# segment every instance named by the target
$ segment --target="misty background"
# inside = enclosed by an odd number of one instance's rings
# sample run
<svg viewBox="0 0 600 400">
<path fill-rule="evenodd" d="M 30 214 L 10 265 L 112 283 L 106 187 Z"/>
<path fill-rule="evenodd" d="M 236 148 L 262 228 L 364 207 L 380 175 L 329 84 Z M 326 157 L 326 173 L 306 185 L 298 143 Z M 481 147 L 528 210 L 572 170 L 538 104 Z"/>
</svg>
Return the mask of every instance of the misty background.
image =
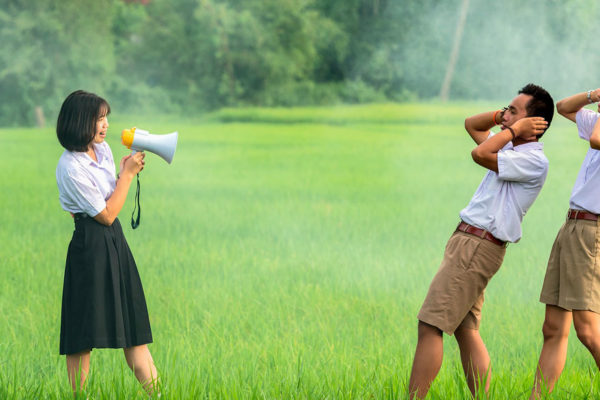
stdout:
<svg viewBox="0 0 600 400">
<path fill-rule="evenodd" d="M 496 100 L 507 103 L 525 83 L 533 82 L 546 87 L 556 100 L 568 95 L 600 86 L 595 70 L 600 61 L 600 45 L 596 36 L 600 2 L 577 0 L 506 0 L 499 2 L 484 0 L 144 0 L 140 1 L 56 0 L 0 0 L 0 126 L 53 125 L 62 101 L 71 91 L 82 88 L 102 95 L 120 112 L 194 115 L 225 107 L 325 105 L 355 103 L 427 101 L 439 99 L 455 40 L 458 52 L 448 87 L 448 100 Z M 456 41 L 461 11 L 465 12 L 460 40 Z"/>
</svg>

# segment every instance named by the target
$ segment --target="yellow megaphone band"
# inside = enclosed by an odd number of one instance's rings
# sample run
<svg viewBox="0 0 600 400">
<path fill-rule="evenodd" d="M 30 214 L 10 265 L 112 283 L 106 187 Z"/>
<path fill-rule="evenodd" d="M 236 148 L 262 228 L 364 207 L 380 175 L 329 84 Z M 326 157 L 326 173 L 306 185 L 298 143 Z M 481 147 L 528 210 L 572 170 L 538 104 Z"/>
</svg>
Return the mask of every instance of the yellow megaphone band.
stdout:
<svg viewBox="0 0 600 400">
<path fill-rule="evenodd" d="M 122 144 L 124 145 L 129 149 L 130 149 L 133 142 L 134 137 L 134 133 L 136 129 L 137 128 L 133 128 L 129 129 L 124 129 L 122 132 L 121 140 L 122 138 Z"/>
</svg>

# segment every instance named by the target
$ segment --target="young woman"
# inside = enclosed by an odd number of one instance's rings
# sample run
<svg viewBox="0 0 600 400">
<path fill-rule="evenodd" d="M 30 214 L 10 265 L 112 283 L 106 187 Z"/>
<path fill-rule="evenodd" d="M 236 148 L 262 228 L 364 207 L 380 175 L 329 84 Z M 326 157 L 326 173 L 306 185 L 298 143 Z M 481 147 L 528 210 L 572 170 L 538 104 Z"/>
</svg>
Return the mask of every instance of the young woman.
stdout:
<svg viewBox="0 0 600 400">
<path fill-rule="evenodd" d="M 115 180 L 115 166 L 111 149 L 105 141 L 108 125 L 109 104 L 97 95 L 79 90 L 70 94 L 63 103 L 57 120 L 57 137 L 65 150 L 59 160 L 56 172 L 60 203 L 63 209 L 71 213 L 76 226 L 67 253 L 63 291 L 60 342 L 60 354 L 66 354 L 68 376 L 74 392 L 83 387 L 89 371 L 91 349 L 96 348 L 123 348 L 127 363 L 149 394 L 156 390 L 157 372 L 147 345 L 153 341 L 144 294 L 137 268 L 117 217 L 124 204 L 132 180 L 144 167 L 145 154 L 141 152 L 123 158 L 120 163 L 120 173 Z"/>
</svg>

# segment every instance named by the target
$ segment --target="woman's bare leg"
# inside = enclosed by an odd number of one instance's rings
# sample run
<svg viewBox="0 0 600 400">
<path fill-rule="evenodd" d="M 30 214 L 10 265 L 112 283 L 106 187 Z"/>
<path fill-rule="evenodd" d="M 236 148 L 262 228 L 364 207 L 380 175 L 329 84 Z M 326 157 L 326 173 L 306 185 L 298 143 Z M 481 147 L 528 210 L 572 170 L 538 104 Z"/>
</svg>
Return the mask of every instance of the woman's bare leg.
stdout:
<svg viewBox="0 0 600 400">
<path fill-rule="evenodd" d="M 74 395 L 80 390 L 84 388 L 87 376 L 88 376 L 90 364 L 90 358 L 91 350 L 86 350 L 81 352 L 67 355 L 66 360 L 68 375 Z"/>
<path fill-rule="evenodd" d="M 157 386 L 158 382 L 158 374 L 151 355 L 147 346 L 148 345 L 141 345 L 124 349 L 124 354 L 128 364 L 138 380 L 149 394 L 151 394 L 159 388 Z"/>
</svg>

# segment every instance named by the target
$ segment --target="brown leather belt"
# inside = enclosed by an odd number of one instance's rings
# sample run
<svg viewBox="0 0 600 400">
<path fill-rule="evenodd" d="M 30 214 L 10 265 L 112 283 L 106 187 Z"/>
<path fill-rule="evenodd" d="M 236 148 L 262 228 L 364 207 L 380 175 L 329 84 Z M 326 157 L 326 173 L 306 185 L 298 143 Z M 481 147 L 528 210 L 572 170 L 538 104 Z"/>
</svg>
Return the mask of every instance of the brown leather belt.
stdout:
<svg viewBox="0 0 600 400">
<path fill-rule="evenodd" d="M 586 220 L 597 221 L 598 219 L 598 215 L 596 214 L 590 213 L 586 211 L 569 209 L 567 216 L 568 219 L 581 219 Z"/>
<path fill-rule="evenodd" d="M 477 236 L 481 238 L 489 241 L 499 246 L 506 246 L 506 242 L 499 239 L 495 237 L 487 231 L 468 224 L 462 221 L 458 225 L 456 230 Z"/>
</svg>

